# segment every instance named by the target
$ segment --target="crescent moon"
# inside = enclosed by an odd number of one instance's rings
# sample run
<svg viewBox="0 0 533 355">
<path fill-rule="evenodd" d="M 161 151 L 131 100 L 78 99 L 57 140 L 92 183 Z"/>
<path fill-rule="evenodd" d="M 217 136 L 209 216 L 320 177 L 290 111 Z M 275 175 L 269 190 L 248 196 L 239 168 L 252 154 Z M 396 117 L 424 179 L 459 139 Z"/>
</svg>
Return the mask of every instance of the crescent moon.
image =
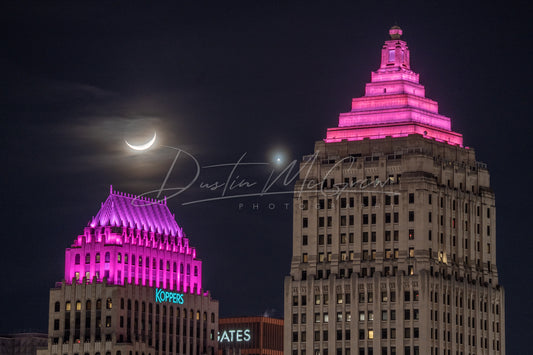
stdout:
<svg viewBox="0 0 533 355">
<path fill-rule="evenodd" d="M 127 144 L 127 146 L 134 150 L 141 151 L 149 149 L 154 143 L 156 139 L 156 132 L 154 132 L 154 135 L 152 139 L 146 143 L 141 145 L 133 145 L 126 141 L 125 139 L 125 143 Z"/>
</svg>

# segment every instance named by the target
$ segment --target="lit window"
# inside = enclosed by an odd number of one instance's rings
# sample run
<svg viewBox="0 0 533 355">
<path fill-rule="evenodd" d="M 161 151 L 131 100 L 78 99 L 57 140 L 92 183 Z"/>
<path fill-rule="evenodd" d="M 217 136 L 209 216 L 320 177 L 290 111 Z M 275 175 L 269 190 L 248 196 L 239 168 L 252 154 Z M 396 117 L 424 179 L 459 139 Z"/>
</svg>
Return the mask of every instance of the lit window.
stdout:
<svg viewBox="0 0 533 355">
<path fill-rule="evenodd" d="M 315 295 L 315 305 L 320 305 L 320 295 Z"/>
<path fill-rule="evenodd" d="M 100 263 L 100 253 L 96 253 L 95 257 L 95 261 L 96 263 Z"/>
<path fill-rule="evenodd" d="M 302 257 L 302 261 L 305 263 L 309 262 L 308 261 L 308 255 L 307 253 L 303 253 Z"/>
<path fill-rule="evenodd" d="M 65 304 L 65 309 L 66 311 L 70 311 L 71 309 L 71 305 L 70 301 L 67 301 Z"/>
<path fill-rule="evenodd" d="M 365 313 L 364 311 L 360 311 L 359 314 L 359 321 L 364 321 L 365 319 Z"/>
<path fill-rule="evenodd" d="M 120 263 L 122 262 L 122 257 L 121 253 L 118 253 L 117 258 L 117 262 Z"/>
<path fill-rule="evenodd" d="M 323 321 L 324 323 L 328 323 L 329 321 L 329 317 L 328 313 L 324 313 L 323 317 Z"/>
<path fill-rule="evenodd" d="M 388 300 L 387 291 L 382 291 L 381 294 L 381 301 L 383 302 L 387 302 Z"/>
<path fill-rule="evenodd" d="M 373 339 L 374 337 L 374 333 L 373 329 L 369 329 L 368 332 L 368 339 Z"/>
<path fill-rule="evenodd" d="M 337 304 L 342 304 L 343 302 L 343 295 L 341 294 L 337 294 Z"/>
<path fill-rule="evenodd" d="M 414 252 L 414 248 L 409 248 L 409 256 L 410 258 L 414 258 L 415 254 Z"/>
<path fill-rule="evenodd" d="M 320 313 L 315 313 L 314 316 L 314 322 L 316 323 L 320 323 Z"/>
<path fill-rule="evenodd" d="M 372 321 L 374 320 L 374 316 L 373 311 L 368 311 L 368 321 Z"/>
<path fill-rule="evenodd" d="M 112 309 L 112 300 L 111 298 L 107 298 L 106 303 L 106 309 Z"/>
<path fill-rule="evenodd" d="M 76 304 L 76 311 L 80 311 L 81 309 L 81 301 L 77 301 Z"/>
</svg>

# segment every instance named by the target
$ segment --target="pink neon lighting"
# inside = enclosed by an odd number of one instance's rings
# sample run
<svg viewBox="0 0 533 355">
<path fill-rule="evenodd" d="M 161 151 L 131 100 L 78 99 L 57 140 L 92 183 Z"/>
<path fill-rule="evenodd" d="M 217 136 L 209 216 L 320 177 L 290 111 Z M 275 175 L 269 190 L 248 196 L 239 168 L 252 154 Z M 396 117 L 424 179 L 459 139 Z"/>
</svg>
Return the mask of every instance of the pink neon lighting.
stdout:
<svg viewBox="0 0 533 355">
<path fill-rule="evenodd" d="M 343 140 L 381 139 L 387 137 L 400 137 L 412 134 L 420 134 L 427 138 L 455 145 L 463 146 L 463 140 L 462 135 L 451 130 L 451 118 L 438 114 L 438 103 L 425 97 L 425 87 L 419 83 L 419 75 L 410 69 L 410 54 L 406 42 L 401 40 L 402 30 L 397 26 L 393 26 L 389 32 L 391 40 L 386 41 L 382 48 L 380 68 L 376 72 L 372 72 L 371 82 L 366 84 L 365 96 L 352 99 L 352 108 L 350 112 L 340 114 L 338 127 L 328 128 L 326 142 L 339 142 Z"/>
<path fill-rule="evenodd" d="M 102 282 L 105 276 L 107 284 L 121 285 L 127 282 L 145 286 L 157 287 L 188 293 L 202 294 L 202 262 L 196 259 L 196 250 L 189 246 L 189 241 L 166 206 L 166 202 L 159 202 L 146 199 L 147 204 L 132 202 L 140 197 L 113 191 L 111 187 L 110 194 L 95 218 L 85 227 L 83 235 L 77 237 L 71 247 L 65 250 L 65 279 L 67 283 L 78 282 Z"/>
<path fill-rule="evenodd" d="M 89 226 L 122 226 L 156 232 L 160 234 L 176 236 L 182 234 L 182 231 L 166 206 L 166 200 L 159 201 L 152 199 L 132 195 L 114 191 L 111 186 L 109 196 L 98 213 L 93 219 Z"/>
</svg>

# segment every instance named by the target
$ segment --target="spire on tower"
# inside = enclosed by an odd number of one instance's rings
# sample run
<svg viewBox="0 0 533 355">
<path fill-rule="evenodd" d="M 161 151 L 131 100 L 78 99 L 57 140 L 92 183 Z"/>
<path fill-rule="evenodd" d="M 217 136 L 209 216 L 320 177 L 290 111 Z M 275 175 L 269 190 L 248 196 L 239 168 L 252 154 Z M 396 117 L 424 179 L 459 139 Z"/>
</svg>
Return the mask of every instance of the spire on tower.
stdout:
<svg viewBox="0 0 533 355">
<path fill-rule="evenodd" d="M 385 41 L 382 47 L 381 62 L 379 69 L 371 73 L 371 82 L 366 84 L 365 96 L 352 99 L 352 108 L 350 112 L 340 114 L 338 127 L 328 128 L 326 142 L 339 142 L 343 140 L 381 139 L 387 137 L 402 137 L 411 134 L 419 134 L 427 138 L 462 146 L 463 142 L 462 135 L 451 130 L 451 119 L 438 113 L 438 103 L 425 97 L 425 87 L 419 83 L 419 75 L 410 69 L 410 56 L 406 41 L 400 39 L 403 32 L 399 26 L 393 26 L 389 31 L 391 39 Z"/>
</svg>

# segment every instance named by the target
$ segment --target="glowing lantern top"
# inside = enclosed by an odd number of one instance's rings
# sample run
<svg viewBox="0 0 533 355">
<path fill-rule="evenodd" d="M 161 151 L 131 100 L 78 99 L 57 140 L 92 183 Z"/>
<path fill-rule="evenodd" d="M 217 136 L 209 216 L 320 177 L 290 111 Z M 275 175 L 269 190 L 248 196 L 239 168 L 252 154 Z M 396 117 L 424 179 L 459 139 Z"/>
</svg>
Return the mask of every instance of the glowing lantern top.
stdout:
<svg viewBox="0 0 533 355">
<path fill-rule="evenodd" d="M 425 87 L 419 83 L 419 75 L 411 70 L 409 49 L 406 42 L 400 39 L 403 32 L 400 27 L 394 26 L 389 31 L 391 39 L 386 41 L 382 47 L 380 68 L 371 74 L 371 82 L 366 84 L 365 91 L 365 96 L 352 99 L 352 108 L 350 112 L 340 114 L 338 127 L 328 128 L 326 142 L 338 142 L 346 140 L 378 139 L 388 137 L 400 137 L 412 134 L 420 134 L 425 137 L 455 145 L 463 146 L 462 135 L 451 130 L 451 119 L 438 113 L 438 103 L 425 97 Z"/>
</svg>

